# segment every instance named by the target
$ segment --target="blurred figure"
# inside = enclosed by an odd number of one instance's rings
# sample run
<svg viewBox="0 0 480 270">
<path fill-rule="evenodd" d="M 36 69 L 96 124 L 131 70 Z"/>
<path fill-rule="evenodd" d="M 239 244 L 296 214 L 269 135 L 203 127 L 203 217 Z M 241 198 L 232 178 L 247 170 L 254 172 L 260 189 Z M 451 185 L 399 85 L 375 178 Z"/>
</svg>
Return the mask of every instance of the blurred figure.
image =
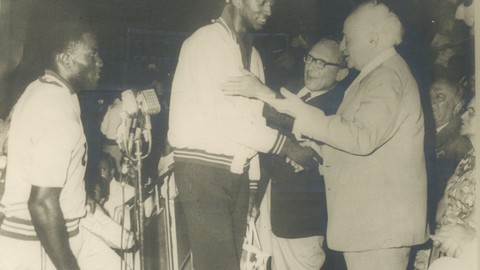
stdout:
<svg viewBox="0 0 480 270">
<path fill-rule="evenodd" d="M 455 14 L 455 19 L 460 20 L 464 22 L 466 26 L 468 26 L 470 30 L 470 35 L 473 36 L 474 34 L 475 12 L 474 13 L 477 0 L 462 0 L 460 4 L 457 8 Z"/>
<path fill-rule="evenodd" d="M 100 160 L 98 167 L 99 180 L 97 183 L 96 189 L 99 195 L 97 201 L 104 209 L 108 215 L 114 219 L 118 224 L 125 224 L 125 228 L 129 229 L 131 224 L 130 219 L 130 213 L 129 209 L 125 211 L 124 208 L 125 203 L 135 196 L 135 188 L 124 181 L 120 181 L 114 158 L 105 153 Z"/>
<path fill-rule="evenodd" d="M 430 89 L 430 96 L 436 129 L 436 185 L 435 196 L 438 198 L 433 202 L 436 204 L 444 192 L 448 180 L 455 170 L 459 162 L 470 150 L 472 146 L 469 140 L 465 137 L 460 135 L 460 113 L 463 107 L 465 98 L 464 90 L 459 84 L 446 79 L 437 79 Z M 439 198 L 437 194 L 441 194 Z"/>
<path fill-rule="evenodd" d="M 431 236 L 434 245 L 444 257 L 437 259 L 429 268 L 429 270 L 466 270 L 477 269 L 478 262 L 478 245 L 476 227 L 476 223 L 478 220 L 478 214 L 476 208 L 476 187 L 479 183 L 479 176 L 476 169 L 475 156 L 475 147 L 459 162 L 459 163 L 453 175 L 448 181 L 444 196 L 439 204 L 437 214 L 437 228 L 435 234 Z M 461 118 L 462 121 L 460 130 L 460 134 L 466 136 L 471 142 L 475 146 L 476 134 L 478 130 L 476 123 L 476 107 L 475 97 L 472 98 Z"/>
</svg>

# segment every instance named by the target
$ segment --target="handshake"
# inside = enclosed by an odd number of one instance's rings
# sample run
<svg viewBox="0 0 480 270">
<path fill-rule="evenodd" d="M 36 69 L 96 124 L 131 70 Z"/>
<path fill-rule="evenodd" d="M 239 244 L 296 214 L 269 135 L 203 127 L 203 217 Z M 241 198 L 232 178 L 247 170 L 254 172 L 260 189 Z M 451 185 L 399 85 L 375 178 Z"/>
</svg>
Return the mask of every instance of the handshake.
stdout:
<svg viewBox="0 0 480 270">
<path fill-rule="evenodd" d="M 296 173 L 302 170 L 309 170 L 318 168 L 319 165 L 323 164 L 323 158 L 319 155 L 320 147 L 314 143 L 310 142 L 296 143 L 287 141 L 285 146 L 285 150 L 284 155 L 287 159 L 287 162 L 291 164 L 295 169 Z"/>
</svg>

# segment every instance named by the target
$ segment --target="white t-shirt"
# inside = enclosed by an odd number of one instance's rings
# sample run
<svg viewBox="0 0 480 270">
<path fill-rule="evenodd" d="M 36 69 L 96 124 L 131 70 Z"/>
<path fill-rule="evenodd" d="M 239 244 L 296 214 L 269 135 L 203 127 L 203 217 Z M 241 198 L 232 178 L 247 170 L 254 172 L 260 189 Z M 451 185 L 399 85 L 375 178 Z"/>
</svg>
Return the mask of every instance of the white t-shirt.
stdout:
<svg viewBox="0 0 480 270">
<path fill-rule="evenodd" d="M 60 204 L 65 220 L 74 219 L 84 216 L 86 194 L 85 190 L 84 177 L 87 160 L 87 145 L 80 116 L 80 108 L 77 94 L 61 79 L 54 72 L 46 71 L 46 74 L 30 84 L 17 103 L 12 118 L 8 146 L 9 150 L 5 193 L 2 199 L 2 203 L 6 208 L 6 216 L 27 220 L 31 220 L 27 205 L 32 185 L 44 187 L 61 187 Z"/>
<path fill-rule="evenodd" d="M 120 224 L 123 218 L 126 220 L 125 224 L 127 225 L 127 229 L 131 228 L 130 227 L 130 214 L 129 210 L 124 211 L 123 207 L 125 202 L 126 202 L 135 196 L 135 188 L 127 184 L 124 185 L 115 179 L 111 179 L 109 186 L 110 192 L 108 200 L 104 203 L 103 207 L 107 212 L 110 217 Z M 123 213 L 125 213 L 125 217 L 123 217 Z"/>
</svg>

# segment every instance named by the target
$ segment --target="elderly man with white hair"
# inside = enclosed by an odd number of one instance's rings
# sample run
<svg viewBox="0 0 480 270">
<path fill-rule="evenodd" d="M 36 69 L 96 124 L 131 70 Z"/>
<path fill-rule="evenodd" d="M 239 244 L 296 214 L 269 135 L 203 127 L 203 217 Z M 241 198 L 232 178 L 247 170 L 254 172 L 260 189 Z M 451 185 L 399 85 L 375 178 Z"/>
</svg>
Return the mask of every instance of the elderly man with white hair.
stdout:
<svg viewBox="0 0 480 270">
<path fill-rule="evenodd" d="M 326 143 L 321 149 L 323 160 L 322 172 L 325 178 L 328 216 L 327 239 L 329 248 L 343 252 L 349 270 L 381 269 L 398 270 L 406 269 L 411 246 L 424 243 L 428 236 L 426 217 L 427 187 L 424 151 L 424 121 L 417 84 L 406 63 L 393 47 L 401 42 L 403 29 L 398 17 L 384 5 L 368 2 L 358 7 L 345 21 L 341 48 L 347 58 L 348 67 L 358 69 L 360 73 L 346 91 L 343 101 L 335 116 L 326 116 L 323 111 L 305 104 L 296 96 L 282 89 L 285 99 L 275 99 L 273 94 L 265 87 L 261 87 L 251 96 L 252 91 L 239 86 L 225 92 L 231 95 L 245 95 L 255 97 L 273 105 L 276 109 L 295 117 L 294 132 L 299 135 Z"/>
</svg>

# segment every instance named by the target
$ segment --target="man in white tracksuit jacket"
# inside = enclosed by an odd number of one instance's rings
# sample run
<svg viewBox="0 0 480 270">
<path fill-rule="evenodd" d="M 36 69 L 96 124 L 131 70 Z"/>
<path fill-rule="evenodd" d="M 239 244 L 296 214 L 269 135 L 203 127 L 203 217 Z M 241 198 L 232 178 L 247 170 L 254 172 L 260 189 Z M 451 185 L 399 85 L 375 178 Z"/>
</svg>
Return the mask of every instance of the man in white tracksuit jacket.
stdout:
<svg viewBox="0 0 480 270">
<path fill-rule="evenodd" d="M 249 179 L 259 179 L 259 168 L 257 152 L 272 153 L 287 157 L 308 168 L 316 167 L 317 163 L 314 157 L 314 151 L 291 141 L 277 131 L 266 126 L 265 120 L 262 116 L 263 105 L 260 101 L 239 97 L 228 97 L 223 94 L 221 85 L 230 78 L 242 75 L 242 69 L 248 70 L 264 81 L 263 67 L 259 53 L 251 46 L 251 37 L 247 35 L 248 31 L 262 29 L 271 13 L 272 1 L 235 0 L 226 4 L 221 17 L 211 24 L 201 28 L 185 41 L 182 47 L 172 87 L 168 140 L 174 148 L 175 173 L 180 199 L 185 213 L 193 254 L 194 267 L 198 270 L 209 269 L 238 269 L 246 223 L 249 197 Z"/>
</svg>

